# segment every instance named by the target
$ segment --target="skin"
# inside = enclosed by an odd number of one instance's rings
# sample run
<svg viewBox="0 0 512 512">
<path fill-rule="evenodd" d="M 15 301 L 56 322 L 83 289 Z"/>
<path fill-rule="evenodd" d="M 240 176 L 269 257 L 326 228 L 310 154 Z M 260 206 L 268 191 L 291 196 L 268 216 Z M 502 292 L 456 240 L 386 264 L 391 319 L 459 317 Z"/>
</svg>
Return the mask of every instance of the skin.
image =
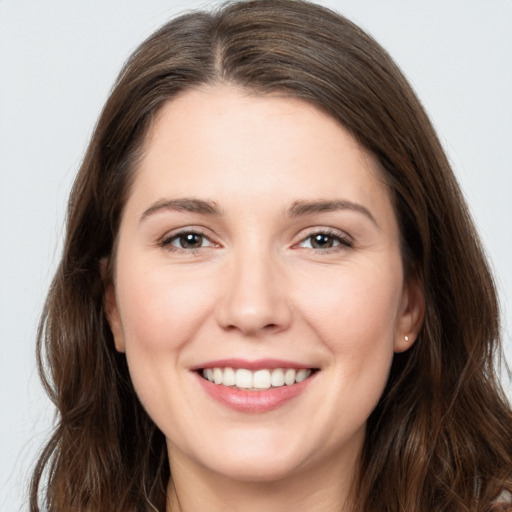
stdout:
<svg viewBox="0 0 512 512">
<path fill-rule="evenodd" d="M 337 122 L 304 101 L 274 96 L 256 96 L 230 86 L 218 85 L 186 92 L 163 107 L 153 125 L 122 217 L 116 254 L 114 284 L 107 292 L 108 314 L 117 349 L 126 354 L 134 386 L 145 409 L 166 436 L 173 480 L 169 485 L 169 510 L 304 511 L 350 510 L 350 488 L 358 467 L 367 419 L 383 392 L 394 353 L 408 349 L 417 335 L 423 315 L 421 292 L 415 282 L 405 282 L 399 244 L 399 231 L 388 187 L 384 184 L 377 164 Z M 212 399 L 202 388 L 193 367 L 204 362 L 227 358 L 291 360 L 319 370 L 303 393 L 274 410 L 261 413 L 236 412 Z M 214 204 L 220 215 L 162 207 L 162 201 L 194 198 Z M 320 201 L 345 201 L 344 207 L 329 211 L 289 212 L 293 205 Z M 201 231 L 203 237 L 195 237 L 197 248 L 186 247 L 176 233 Z M 312 234 L 327 233 L 324 246 L 314 247 Z"/>
</svg>

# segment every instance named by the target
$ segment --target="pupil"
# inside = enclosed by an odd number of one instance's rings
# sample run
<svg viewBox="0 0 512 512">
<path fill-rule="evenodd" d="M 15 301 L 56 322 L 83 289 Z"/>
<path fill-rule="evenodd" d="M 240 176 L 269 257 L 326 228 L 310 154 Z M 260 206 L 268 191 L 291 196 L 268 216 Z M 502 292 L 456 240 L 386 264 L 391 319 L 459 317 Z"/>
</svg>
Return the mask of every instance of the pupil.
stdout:
<svg viewBox="0 0 512 512">
<path fill-rule="evenodd" d="M 318 234 L 313 236 L 312 246 L 315 248 L 319 248 L 332 247 L 332 239 L 333 238 L 328 235 L 324 234 Z"/>
<path fill-rule="evenodd" d="M 194 233 L 187 233 L 189 234 L 182 235 L 180 238 L 180 244 L 182 248 L 197 248 L 201 247 L 202 243 L 202 236 Z"/>
</svg>

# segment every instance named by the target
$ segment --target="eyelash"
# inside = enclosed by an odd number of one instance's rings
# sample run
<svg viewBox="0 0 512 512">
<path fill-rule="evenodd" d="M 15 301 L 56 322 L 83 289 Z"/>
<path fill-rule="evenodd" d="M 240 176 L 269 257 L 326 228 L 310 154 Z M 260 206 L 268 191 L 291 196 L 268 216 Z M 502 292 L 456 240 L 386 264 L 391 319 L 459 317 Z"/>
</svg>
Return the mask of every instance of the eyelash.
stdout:
<svg viewBox="0 0 512 512">
<path fill-rule="evenodd" d="M 324 228 L 322 229 L 317 229 L 310 232 L 304 237 L 301 240 L 296 246 L 300 246 L 308 240 L 312 240 L 316 236 L 325 236 L 331 239 L 339 244 L 331 247 L 325 248 L 321 248 L 309 247 L 314 251 L 319 254 L 323 254 L 335 252 L 344 250 L 355 246 L 348 236 L 342 234 L 338 231 L 332 229 Z"/>
<path fill-rule="evenodd" d="M 180 251 L 194 254 L 196 252 L 207 247 L 216 246 L 216 244 L 200 230 L 184 230 L 162 238 L 157 245 L 170 251 Z M 341 235 L 340 232 L 330 229 L 317 229 L 309 233 L 293 246 L 298 248 L 308 240 L 312 240 L 316 236 L 324 236 L 331 239 L 336 245 L 326 248 L 322 248 L 308 247 L 319 254 L 323 254 L 335 252 L 353 247 L 353 242 L 346 236 Z M 191 248 L 178 247 L 171 244 L 174 242 L 187 235 L 191 235 L 201 237 L 202 241 L 207 240 L 210 245 Z"/>
<path fill-rule="evenodd" d="M 200 230 L 188 229 L 173 234 L 169 236 L 166 236 L 159 241 L 158 245 L 170 251 L 180 251 L 194 253 L 200 250 L 206 248 L 202 246 L 195 248 L 187 248 L 179 247 L 172 245 L 173 242 L 178 240 L 182 237 L 189 235 L 194 235 L 202 238 L 203 242 L 206 239 L 209 243 L 208 247 L 216 245 L 202 232 Z"/>
</svg>

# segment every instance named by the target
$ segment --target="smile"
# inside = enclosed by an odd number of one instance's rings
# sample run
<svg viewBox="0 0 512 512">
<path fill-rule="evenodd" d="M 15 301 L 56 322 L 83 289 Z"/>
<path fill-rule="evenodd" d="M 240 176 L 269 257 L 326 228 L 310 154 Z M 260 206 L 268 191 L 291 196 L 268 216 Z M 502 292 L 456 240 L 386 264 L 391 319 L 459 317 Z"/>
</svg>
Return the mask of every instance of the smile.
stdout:
<svg viewBox="0 0 512 512">
<path fill-rule="evenodd" d="M 314 373 L 312 369 L 299 368 L 301 369 L 285 368 L 261 369 L 254 371 L 245 368 L 217 367 L 203 369 L 201 373 L 203 378 L 214 384 L 252 391 L 259 391 L 288 386 L 304 381 Z"/>
<path fill-rule="evenodd" d="M 301 364 L 272 359 L 253 361 L 246 361 L 238 359 L 225 359 L 227 360 L 212 362 L 192 369 L 200 386 L 205 393 L 223 406 L 240 413 L 266 413 L 283 406 L 290 401 L 296 400 L 310 388 L 320 372 L 319 368 L 307 367 Z"/>
</svg>

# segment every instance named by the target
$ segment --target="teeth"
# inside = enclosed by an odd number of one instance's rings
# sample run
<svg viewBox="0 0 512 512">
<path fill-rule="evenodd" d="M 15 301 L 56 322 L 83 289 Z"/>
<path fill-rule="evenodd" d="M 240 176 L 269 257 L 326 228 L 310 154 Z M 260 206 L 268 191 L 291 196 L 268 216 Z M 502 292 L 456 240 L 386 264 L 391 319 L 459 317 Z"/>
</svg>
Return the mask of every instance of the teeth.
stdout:
<svg viewBox="0 0 512 512">
<path fill-rule="evenodd" d="M 284 376 L 285 384 L 287 385 L 291 385 L 295 383 L 296 374 L 297 372 L 293 369 L 287 369 Z"/>
<path fill-rule="evenodd" d="M 236 372 L 236 384 L 235 382 L 236 387 L 244 389 L 248 389 L 252 388 L 252 382 L 253 380 L 251 371 L 246 369 L 237 369 Z"/>
<path fill-rule="evenodd" d="M 271 375 L 269 370 L 265 370 L 254 371 L 253 378 L 253 387 L 259 389 L 269 389 L 271 386 Z"/>
<path fill-rule="evenodd" d="M 215 384 L 221 384 L 223 381 L 223 372 L 221 368 L 214 368 L 213 371 L 213 379 Z"/>
<path fill-rule="evenodd" d="M 223 373 L 223 377 L 222 381 L 223 385 L 228 386 L 234 386 L 236 383 L 236 376 L 235 371 L 231 368 L 225 368 Z"/>
<path fill-rule="evenodd" d="M 239 368 L 235 370 L 229 367 L 224 368 L 217 367 L 204 369 L 202 373 L 203 377 L 209 381 L 218 385 L 231 386 L 235 386 L 242 389 L 261 390 L 269 389 L 272 387 L 279 387 L 292 385 L 301 382 L 309 377 L 312 372 L 310 369 L 283 369 L 279 368 L 275 369 L 266 369 L 258 370 L 253 372 L 247 369 Z"/>
<path fill-rule="evenodd" d="M 297 383 L 302 381 L 306 379 L 309 375 L 311 373 L 308 373 L 309 370 L 304 369 L 300 369 L 296 374 L 296 375 L 295 379 Z"/>
<path fill-rule="evenodd" d="M 285 383 L 284 371 L 283 370 L 278 368 L 273 370 L 271 376 L 271 385 L 274 387 L 279 387 L 284 385 Z"/>
</svg>

